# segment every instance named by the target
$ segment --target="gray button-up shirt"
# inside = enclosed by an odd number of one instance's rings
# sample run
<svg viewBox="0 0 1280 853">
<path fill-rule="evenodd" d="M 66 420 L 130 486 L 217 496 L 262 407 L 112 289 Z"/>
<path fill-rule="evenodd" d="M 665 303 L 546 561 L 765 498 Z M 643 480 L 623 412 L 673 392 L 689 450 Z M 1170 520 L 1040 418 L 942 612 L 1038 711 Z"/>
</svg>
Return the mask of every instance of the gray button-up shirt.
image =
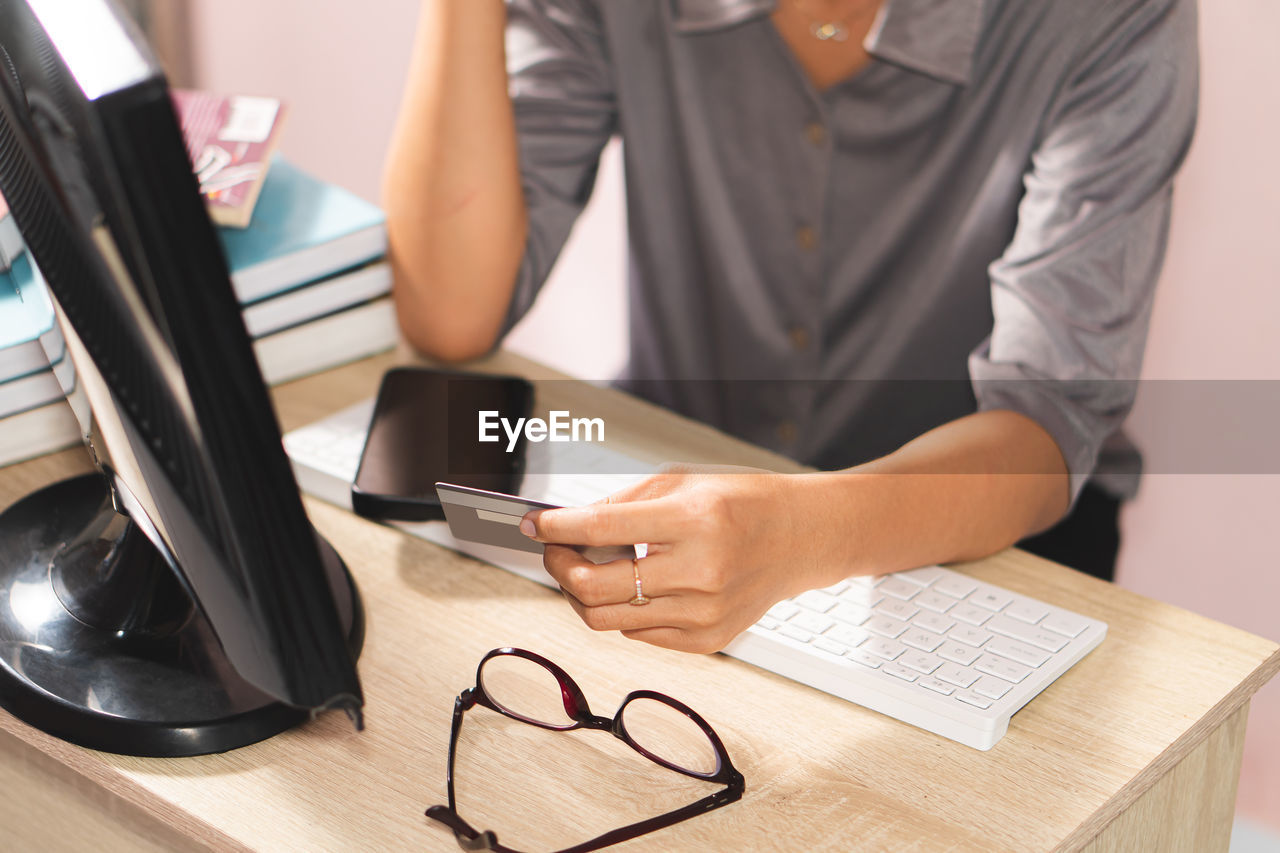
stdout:
<svg viewBox="0 0 1280 853">
<path fill-rule="evenodd" d="M 614 133 L 623 138 L 629 232 L 631 353 L 624 384 L 665 405 L 808 463 L 834 469 L 879 456 L 935 426 L 981 409 L 1012 409 L 1036 419 L 1056 440 L 1068 464 L 1074 495 L 1097 467 L 1121 493 L 1136 487 L 1137 457 L 1114 438 L 1133 400 L 1169 216 L 1172 178 L 1189 145 L 1196 116 L 1197 60 L 1194 0 L 887 0 L 865 43 L 872 60 L 862 71 L 824 91 L 816 91 L 771 23 L 772 0 L 508 0 L 507 56 L 531 231 L 507 325 L 529 308 L 592 188 L 600 149 Z"/>
</svg>

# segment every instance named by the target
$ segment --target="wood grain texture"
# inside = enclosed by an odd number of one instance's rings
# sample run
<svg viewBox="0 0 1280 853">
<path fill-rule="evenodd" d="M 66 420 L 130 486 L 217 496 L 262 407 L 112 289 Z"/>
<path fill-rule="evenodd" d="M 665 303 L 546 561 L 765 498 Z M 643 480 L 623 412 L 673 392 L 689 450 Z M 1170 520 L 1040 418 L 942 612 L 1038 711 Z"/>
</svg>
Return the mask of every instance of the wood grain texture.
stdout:
<svg viewBox="0 0 1280 853">
<path fill-rule="evenodd" d="M 1247 704 L 1235 712 L 1186 756 L 1177 766 L 1163 776 L 1089 843 L 1082 848 L 1087 853 L 1128 853 L 1137 849 L 1175 853 L 1221 853 L 1229 848 L 1233 822 L 1233 815 L 1248 709 Z"/>
<path fill-rule="evenodd" d="M 1076 850 L 1095 840 L 1136 850 L 1144 828 L 1198 794 L 1238 774 L 1238 732 L 1250 695 L 1280 668 L 1277 644 L 1011 549 L 958 570 L 1110 623 L 1106 641 L 1013 718 L 1008 735 L 990 753 L 972 750 L 723 656 L 694 656 L 665 651 L 586 629 L 556 592 L 316 501 L 306 501 L 312 519 L 348 562 L 364 596 L 369 629 L 360 667 L 367 700 L 367 731 L 357 734 L 341 715 L 329 714 L 292 732 L 229 754 L 182 760 L 141 759 L 99 754 L 68 746 L 0 713 L 0 752 L 19 742 L 40 752 L 68 778 L 163 824 L 198 848 L 288 850 L 455 850 L 452 835 L 423 818 L 424 807 L 445 800 L 444 773 L 453 698 L 474 682 L 476 663 L 492 647 L 515 644 L 541 653 L 560 663 L 580 684 L 597 714 L 611 714 L 627 691 L 643 687 L 669 693 L 698 710 L 716 728 L 748 783 L 743 801 L 625 845 L 632 850 Z M 517 849 L 551 849 L 697 798 L 707 786 L 655 767 L 603 732 L 560 734 L 519 726 L 480 708 L 468 712 L 459 747 L 458 796 L 461 811 Z M 481 366 L 538 376 L 540 403 L 607 419 L 609 444 L 646 457 L 797 468 L 791 463 L 617 393 L 572 383 L 504 354 Z M 391 357 L 383 356 L 284 386 L 274 394 L 283 427 L 294 428 L 371 395 Z M 0 504 L 6 505 L 41 484 L 87 466 L 81 454 L 69 452 L 0 470 Z M 1231 802 L 1204 794 L 1206 838 L 1230 815 Z M 1150 796 L 1166 779 L 1180 794 Z"/>
</svg>

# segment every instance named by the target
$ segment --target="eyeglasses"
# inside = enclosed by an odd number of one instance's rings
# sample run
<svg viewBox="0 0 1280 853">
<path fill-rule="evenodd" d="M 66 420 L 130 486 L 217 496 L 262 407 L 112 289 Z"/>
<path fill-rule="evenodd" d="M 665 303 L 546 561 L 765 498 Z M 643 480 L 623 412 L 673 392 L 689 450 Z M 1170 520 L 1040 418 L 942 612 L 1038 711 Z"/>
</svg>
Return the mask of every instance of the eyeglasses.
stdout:
<svg viewBox="0 0 1280 853">
<path fill-rule="evenodd" d="M 720 739 L 703 718 L 682 703 L 655 691 L 637 690 L 627 695 L 612 718 L 593 716 L 579 686 L 557 665 L 535 653 L 515 648 L 499 648 L 486 653 L 477 670 L 476 686 L 463 691 L 455 700 L 447 768 L 448 806 L 434 805 L 426 810 L 426 815 L 452 829 L 462 849 L 517 853 L 499 843 L 493 831 L 478 831 L 457 814 L 453 779 L 456 750 L 463 714 L 478 704 L 524 723 L 558 731 L 589 729 L 608 731 L 648 759 L 664 767 L 694 778 L 723 784 L 727 787 L 687 806 L 616 829 L 558 853 L 584 853 L 643 835 L 739 800 L 745 788 L 745 779 L 732 765 Z"/>
</svg>

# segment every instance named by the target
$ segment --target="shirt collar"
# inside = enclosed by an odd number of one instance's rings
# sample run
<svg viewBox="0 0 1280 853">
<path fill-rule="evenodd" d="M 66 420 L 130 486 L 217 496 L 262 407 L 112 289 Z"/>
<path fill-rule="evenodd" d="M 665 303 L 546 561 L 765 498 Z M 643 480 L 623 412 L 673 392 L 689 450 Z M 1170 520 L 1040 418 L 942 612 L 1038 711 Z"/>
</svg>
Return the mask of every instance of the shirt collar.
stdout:
<svg viewBox="0 0 1280 853">
<path fill-rule="evenodd" d="M 885 0 L 885 4 L 863 44 L 872 56 L 949 82 L 963 85 L 969 83 L 973 56 L 981 27 L 983 0 Z M 728 27 L 771 12 L 776 8 L 777 0 L 671 0 L 676 32 L 688 34 L 707 32 Z"/>
</svg>

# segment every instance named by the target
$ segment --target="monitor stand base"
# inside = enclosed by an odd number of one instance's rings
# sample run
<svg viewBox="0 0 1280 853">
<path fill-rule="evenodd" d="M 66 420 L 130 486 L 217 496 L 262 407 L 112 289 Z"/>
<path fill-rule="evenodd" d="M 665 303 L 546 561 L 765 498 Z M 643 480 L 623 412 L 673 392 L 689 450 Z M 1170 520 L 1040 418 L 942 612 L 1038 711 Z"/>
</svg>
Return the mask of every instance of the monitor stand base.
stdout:
<svg viewBox="0 0 1280 853">
<path fill-rule="evenodd" d="M 240 678 L 228 663 L 210 626 L 153 546 L 127 518 L 114 513 L 103 475 L 91 474 L 56 483 L 28 496 L 0 513 L 0 707 L 39 729 L 81 746 L 120 754 L 174 757 L 221 752 L 263 740 L 309 718 L 310 711 L 283 705 Z M 362 645 L 364 622 L 358 593 L 339 555 L 317 534 L 325 567 L 355 655 Z M 93 577 L 122 577 L 122 596 L 93 595 L 91 589 Z"/>
</svg>

